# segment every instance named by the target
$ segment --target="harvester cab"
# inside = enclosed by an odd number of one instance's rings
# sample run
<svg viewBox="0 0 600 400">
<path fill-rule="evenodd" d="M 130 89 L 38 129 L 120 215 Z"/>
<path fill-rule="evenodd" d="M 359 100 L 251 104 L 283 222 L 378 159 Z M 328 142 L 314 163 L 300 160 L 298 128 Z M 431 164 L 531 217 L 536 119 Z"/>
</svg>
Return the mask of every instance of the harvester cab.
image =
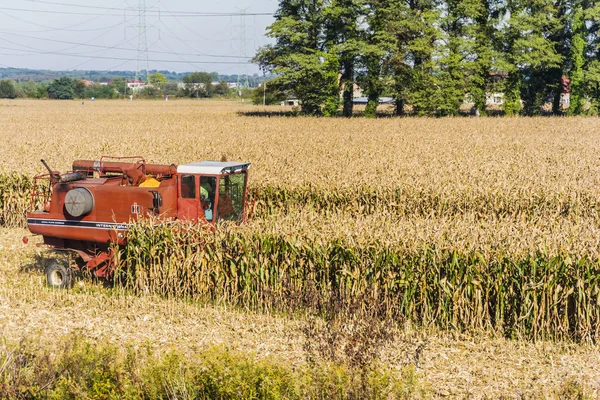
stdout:
<svg viewBox="0 0 600 400">
<path fill-rule="evenodd" d="M 85 263 L 85 267 L 100 277 L 112 278 L 114 268 L 111 244 L 126 244 L 128 226 L 140 218 L 155 215 L 157 223 L 172 220 L 181 220 L 204 224 L 213 224 L 219 221 L 244 221 L 247 217 L 247 186 L 249 162 L 206 161 L 181 165 L 146 164 L 142 157 L 102 157 L 99 161 L 89 160 L 78 160 L 74 162 L 71 171 L 61 174 L 53 170 L 42 160 L 49 173 L 35 178 L 31 211 L 27 212 L 28 229 L 33 233 L 42 235 L 45 244 L 57 250 L 68 250 L 77 253 Z M 67 267 L 54 260 L 45 269 L 50 286 L 67 287 L 70 283 L 70 273 Z M 40 180 L 48 180 L 47 190 L 41 190 Z M 35 203 L 44 203 L 43 210 L 32 210 Z M 33 201 L 42 196 L 44 201 Z"/>
<path fill-rule="evenodd" d="M 178 218 L 185 220 L 205 220 L 211 223 L 217 220 L 232 220 L 239 221 L 245 218 L 245 203 L 246 196 L 248 163 L 205 161 L 196 163 L 180 165 L 176 168 L 179 179 Z"/>
</svg>

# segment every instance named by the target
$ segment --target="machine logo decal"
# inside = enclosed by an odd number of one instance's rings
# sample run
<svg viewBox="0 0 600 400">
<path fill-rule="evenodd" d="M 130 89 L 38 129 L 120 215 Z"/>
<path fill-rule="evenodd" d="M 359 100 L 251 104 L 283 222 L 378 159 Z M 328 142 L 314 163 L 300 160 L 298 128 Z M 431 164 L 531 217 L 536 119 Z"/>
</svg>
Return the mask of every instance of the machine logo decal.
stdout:
<svg viewBox="0 0 600 400">
<path fill-rule="evenodd" d="M 131 214 L 141 214 L 141 206 L 139 204 L 135 203 L 131 205 Z"/>
<path fill-rule="evenodd" d="M 99 229 L 108 229 L 125 230 L 128 228 L 128 224 L 124 223 L 102 222 L 77 221 L 71 220 L 45 219 L 29 218 L 27 224 L 34 225 L 62 226 L 69 227 L 86 228 Z"/>
</svg>

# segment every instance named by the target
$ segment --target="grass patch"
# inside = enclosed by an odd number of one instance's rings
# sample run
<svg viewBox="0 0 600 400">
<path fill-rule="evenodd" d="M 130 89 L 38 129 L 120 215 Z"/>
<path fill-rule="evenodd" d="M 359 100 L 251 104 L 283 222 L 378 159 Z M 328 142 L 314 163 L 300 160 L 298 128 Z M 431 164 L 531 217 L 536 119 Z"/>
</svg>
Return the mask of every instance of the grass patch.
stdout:
<svg viewBox="0 0 600 400">
<path fill-rule="evenodd" d="M 400 372 L 374 365 L 359 371 L 342 364 L 330 363 L 311 364 L 294 369 L 271 358 L 258 358 L 254 355 L 232 351 L 223 346 L 211 347 L 194 354 L 185 354 L 172 349 L 156 352 L 143 347 L 123 346 L 105 342 L 99 343 L 72 334 L 59 339 L 53 348 L 43 348 L 34 341 L 26 340 L 14 345 L 5 345 L 0 351 L 0 397 L 11 399 L 79 399 L 83 398 L 106 399 L 174 398 L 201 399 L 295 399 L 318 398 L 358 399 L 369 398 L 404 399 L 429 397 L 417 377 L 414 367 L 408 367 Z"/>
</svg>

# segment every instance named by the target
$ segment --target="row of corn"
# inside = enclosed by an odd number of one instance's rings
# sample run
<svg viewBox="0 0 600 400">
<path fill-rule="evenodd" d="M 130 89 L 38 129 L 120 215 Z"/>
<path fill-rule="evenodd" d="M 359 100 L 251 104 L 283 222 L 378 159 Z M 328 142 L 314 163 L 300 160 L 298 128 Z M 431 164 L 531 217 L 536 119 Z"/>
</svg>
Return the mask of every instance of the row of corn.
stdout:
<svg viewBox="0 0 600 400">
<path fill-rule="evenodd" d="M 425 246 L 416 251 L 387 243 L 353 244 L 341 238 L 330 239 L 317 236 L 303 238 L 262 233 L 223 225 L 213 232 L 197 226 L 169 225 L 154 225 L 150 222 L 141 222 L 131 228 L 128 244 L 116 255 L 119 266 L 115 282 L 137 292 L 196 299 L 257 309 L 290 310 L 309 310 L 315 306 L 315 297 L 322 299 L 334 297 L 349 301 L 360 299 L 360 307 L 366 312 L 373 309 L 383 310 L 382 314 L 397 320 L 461 330 L 492 330 L 513 337 L 565 339 L 583 341 L 600 339 L 600 261 L 596 259 L 564 253 L 549 255 L 542 251 L 513 255 L 498 249 L 493 255 L 447 247 Z"/>
<path fill-rule="evenodd" d="M 391 187 L 377 188 L 366 186 L 349 189 L 334 188 L 329 190 L 308 185 L 295 188 L 279 187 L 263 187 L 258 190 L 256 211 L 257 215 L 270 215 L 276 210 L 290 210 L 299 206 L 321 212 L 343 211 L 350 215 L 391 214 L 399 216 L 426 216 L 437 217 L 468 213 L 473 213 L 488 217 L 492 216 L 496 218 L 513 217 L 521 219 L 536 219 L 542 217 L 564 217 L 568 216 L 589 217 L 600 217 L 600 199 L 594 193 L 582 192 L 565 193 L 553 192 L 534 194 L 526 191 L 492 192 L 483 191 L 467 193 L 411 187 Z"/>
<path fill-rule="evenodd" d="M 26 176 L 18 173 L 0 174 L 0 226 L 15 227 L 24 227 L 26 223 L 25 215 L 25 211 L 31 207 L 32 191 L 32 180 Z M 38 199 L 35 206 L 41 206 Z"/>
<path fill-rule="evenodd" d="M 302 208 L 324 213 L 343 212 L 350 216 L 380 214 L 404 216 L 440 217 L 468 213 L 497 218 L 514 217 L 519 219 L 532 220 L 545 217 L 600 217 L 600 200 L 593 193 L 577 193 L 571 194 L 549 193 L 533 196 L 528 193 L 477 193 L 465 194 L 434 192 L 413 188 L 382 188 L 362 187 L 355 190 L 339 189 L 324 190 L 310 185 L 294 188 L 269 186 L 261 188 L 250 195 L 250 203 L 256 202 L 254 215 L 259 217 L 281 212 L 287 213 Z M 0 175 L 0 226 L 21 227 L 25 226 L 24 212 L 31 204 L 32 180 L 24 175 L 14 173 Z M 41 207 L 39 198 L 35 206 Z"/>
</svg>

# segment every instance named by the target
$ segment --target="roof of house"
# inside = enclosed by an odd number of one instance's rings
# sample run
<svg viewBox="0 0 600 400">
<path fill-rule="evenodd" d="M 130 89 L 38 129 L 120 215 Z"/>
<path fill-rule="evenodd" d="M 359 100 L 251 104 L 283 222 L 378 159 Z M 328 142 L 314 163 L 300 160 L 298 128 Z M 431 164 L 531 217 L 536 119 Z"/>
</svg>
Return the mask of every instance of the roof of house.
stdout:
<svg viewBox="0 0 600 400">
<path fill-rule="evenodd" d="M 214 175 L 235 173 L 236 172 L 245 171 L 250 167 L 250 163 L 244 162 L 232 162 L 210 161 L 204 161 L 193 163 L 180 165 L 176 168 L 178 173 L 198 174 Z"/>
</svg>

